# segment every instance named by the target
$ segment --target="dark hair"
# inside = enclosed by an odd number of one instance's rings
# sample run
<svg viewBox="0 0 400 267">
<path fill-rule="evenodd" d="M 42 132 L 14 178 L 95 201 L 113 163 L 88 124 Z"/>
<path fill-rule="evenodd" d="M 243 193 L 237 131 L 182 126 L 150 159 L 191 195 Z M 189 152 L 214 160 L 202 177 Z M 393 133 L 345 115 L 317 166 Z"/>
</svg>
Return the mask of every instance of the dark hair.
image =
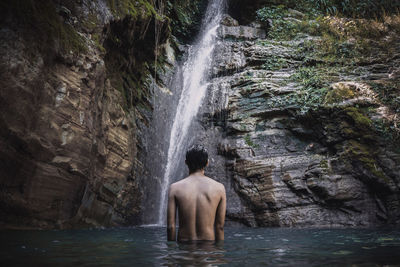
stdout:
<svg viewBox="0 0 400 267">
<path fill-rule="evenodd" d="M 189 169 L 189 173 L 191 173 L 195 172 L 199 170 L 203 170 L 206 166 L 208 161 L 208 155 L 207 151 L 203 146 L 197 145 L 193 145 L 186 153 L 186 165 L 187 163 Z"/>
</svg>

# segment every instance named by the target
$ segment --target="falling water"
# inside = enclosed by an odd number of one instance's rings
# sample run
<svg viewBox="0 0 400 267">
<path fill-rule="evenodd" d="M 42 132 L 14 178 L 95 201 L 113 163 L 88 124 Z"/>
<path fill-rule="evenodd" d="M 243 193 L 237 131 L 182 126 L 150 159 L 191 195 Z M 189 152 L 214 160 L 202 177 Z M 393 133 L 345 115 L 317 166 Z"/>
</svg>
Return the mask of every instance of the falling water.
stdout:
<svg viewBox="0 0 400 267">
<path fill-rule="evenodd" d="M 182 68 L 183 82 L 182 92 L 179 101 L 171 132 L 169 144 L 167 163 L 161 186 L 161 192 L 159 209 L 158 224 L 163 226 L 167 201 L 166 196 L 171 176 L 176 168 L 179 160 L 179 156 L 184 148 L 185 142 L 190 125 L 192 121 L 197 114 L 200 106 L 206 93 L 207 86 L 207 74 L 210 69 L 212 61 L 212 53 L 215 47 L 217 31 L 220 23 L 224 6 L 224 0 L 210 0 L 205 16 L 203 20 L 200 35 L 197 43 L 189 50 L 188 57 Z"/>
</svg>

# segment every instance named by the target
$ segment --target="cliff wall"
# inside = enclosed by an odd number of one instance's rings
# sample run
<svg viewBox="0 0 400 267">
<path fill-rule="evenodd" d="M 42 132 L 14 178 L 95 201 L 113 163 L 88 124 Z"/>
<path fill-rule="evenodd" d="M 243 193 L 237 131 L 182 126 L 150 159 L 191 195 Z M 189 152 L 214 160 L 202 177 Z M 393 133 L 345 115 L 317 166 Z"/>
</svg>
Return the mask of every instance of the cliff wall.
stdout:
<svg viewBox="0 0 400 267">
<path fill-rule="evenodd" d="M 153 2 L 140 1 L 34 1 L 25 0 L 21 1 L 2 1 L 1 6 L 1 28 L 0 71 L 1 75 L 0 108 L 0 199 L 1 227 L 63 228 L 67 227 L 124 225 L 138 223 L 142 193 L 137 179 L 145 170 L 143 163 L 143 132 L 152 117 L 152 82 L 164 61 L 165 44 L 170 36 L 169 20 Z"/>
<path fill-rule="evenodd" d="M 204 131 L 198 138 L 208 145 L 212 154 L 209 175 L 223 182 L 228 190 L 228 219 L 252 226 L 286 226 L 317 227 L 398 225 L 400 220 L 400 159 L 398 117 L 399 107 L 399 55 L 400 51 L 396 16 L 386 18 L 385 22 L 362 19 L 349 19 L 333 17 L 321 17 L 313 19 L 298 11 L 273 6 L 260 12 L 267 12 L 267 19 L 244 26 L 227 16 L 220 30 L 220 42 L 215 53 L 214 78 L 211 83 L 207 102 L 203 109 L 198 128 Z M 355 25 L 352 30 L 343 25 Z"/>
</svg>

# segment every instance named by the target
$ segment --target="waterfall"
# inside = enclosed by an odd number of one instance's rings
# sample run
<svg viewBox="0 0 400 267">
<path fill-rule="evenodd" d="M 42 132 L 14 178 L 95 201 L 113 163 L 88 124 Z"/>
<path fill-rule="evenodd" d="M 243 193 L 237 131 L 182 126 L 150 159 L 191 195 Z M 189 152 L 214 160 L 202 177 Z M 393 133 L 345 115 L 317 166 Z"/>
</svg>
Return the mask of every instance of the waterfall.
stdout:
<svg viewBox="0 0 400 267">
<path fill-rule="evenodd" d="M 161 185 L 160 200 L 158 222 L 159 225 L 164 225 L 166 212 L 167 200 L 166 196 L 171 179 L 171 176 L 179 164 L 183 164 L 183 162 L 179 162 L 179 156 L 184 152 L 188 131 L 192 121 L 196 116 L 206 94 L 208 83 L 208 73 L 210 69 L 212 61 L 212 55 L 216 41 L 217 32 L 222 16 L 225 0 L 210 0 L 205 15 L 203 19 L 200 33 L 196 43 L 189 49 L 187 59 L 182 68 L 183 86 L 179 82 L 177 86 L 182 86 L 182 90 L 172 127 L 170 136 L 167 160 L 165 171 Z"/>
</svg>

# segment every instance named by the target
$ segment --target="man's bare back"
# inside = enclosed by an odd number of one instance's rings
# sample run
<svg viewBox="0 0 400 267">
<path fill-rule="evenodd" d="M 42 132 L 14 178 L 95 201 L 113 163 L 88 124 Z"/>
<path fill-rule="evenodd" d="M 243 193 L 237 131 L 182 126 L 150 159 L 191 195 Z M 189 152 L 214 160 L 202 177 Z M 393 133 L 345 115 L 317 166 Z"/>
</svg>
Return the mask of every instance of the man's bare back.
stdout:
<svg viewBox="0 0 400 267">
<path fill-rule="evenodd" d="M 206 240 L 224 240 L 224 226 L 226 206 L 226 198 L 225 189 L 223 185 L 204 175 L 204 170 L 200 170 L 190 175 L 186 178 L 180 181 L 175 183 L 170 186 L 168 201 L 168 240 L 175 241 L 175 224 L 176 212 L 178 209 L 179 219 L 179 224 L 178 241 Z"/>
</svg>

